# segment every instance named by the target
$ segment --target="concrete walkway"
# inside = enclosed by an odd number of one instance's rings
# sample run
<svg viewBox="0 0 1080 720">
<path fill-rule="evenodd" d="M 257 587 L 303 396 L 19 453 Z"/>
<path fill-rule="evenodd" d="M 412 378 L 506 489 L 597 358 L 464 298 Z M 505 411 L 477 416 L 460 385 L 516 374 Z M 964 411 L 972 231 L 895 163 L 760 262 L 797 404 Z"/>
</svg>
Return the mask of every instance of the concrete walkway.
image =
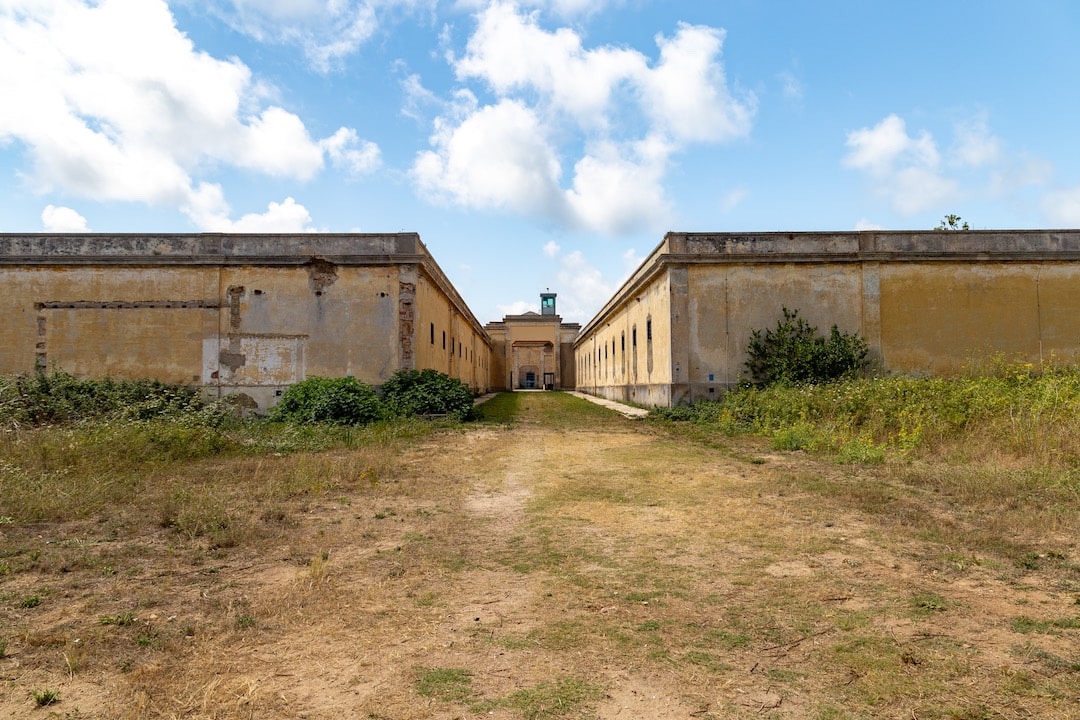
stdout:
<svg viewBox="0 0 1080 720">
<path fill-rule="evenodd" d="M 619 402 L 574 391 L 568 393 L 574 396 L 602 406 L 615 411 L 631 419 L 639 419 L 648 415 L 649 410 L 624 404 Z"/>
<path fill-rule="evenodd" d="M 610 409 L 632 419 L 639 419 L 645 417 L 650 411 L 646 409 L 640 408 L 574 391 L 567 391 L 570 395 Z M 474 399 L 474 406 L 480 405 L 495 396 L 498 393 L 488 393 Z M 513 392 L 545 392 L 541 390 L 516 390 Z"/>
</svg>

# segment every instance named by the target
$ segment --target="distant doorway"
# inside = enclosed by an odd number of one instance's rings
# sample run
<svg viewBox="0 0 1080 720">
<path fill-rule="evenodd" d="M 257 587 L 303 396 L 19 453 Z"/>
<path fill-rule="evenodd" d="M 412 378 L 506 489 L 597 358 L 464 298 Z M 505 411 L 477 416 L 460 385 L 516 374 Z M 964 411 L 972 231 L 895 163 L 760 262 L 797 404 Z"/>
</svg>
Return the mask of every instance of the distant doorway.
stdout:
<svg viewBox="0 0 1080 720">
<path fill-rule="evenodd" d="M 536 382 L 536 373 L 531 371 L 524 372 L 523 384 L 523 388 L 528 389 L 534 389 L 537 387 Z"/>
<path fill-rule="evenodd" d="M 543 390 L 554 390 L 555 378 L 555 374 L 545 372 L 543 378 L 544 386 Z"/>
</svg>

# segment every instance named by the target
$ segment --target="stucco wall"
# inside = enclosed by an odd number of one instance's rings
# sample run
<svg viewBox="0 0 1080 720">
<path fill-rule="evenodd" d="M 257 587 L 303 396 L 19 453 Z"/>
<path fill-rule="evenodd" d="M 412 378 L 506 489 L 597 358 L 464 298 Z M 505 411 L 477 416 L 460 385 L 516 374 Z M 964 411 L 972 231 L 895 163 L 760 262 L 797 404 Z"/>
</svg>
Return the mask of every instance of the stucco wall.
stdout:
<svg viewBox="0 0 1080 720">
<path fill-rule="evenodd" d="M 400 368 L 434 367 L 461 378 L 477 391 L 486 390 L 491 341 L 414 234 L 393 235 L 306 236 L 104 236 L 0 236 L 0 280 L 5 291 L 0 299 L 0 328 L 7 341 L 0 344 L 0 373 L 24 373 L 39 369 L 61 369 L 83 377 L 153 378 L 185 384 L 200 384 L 216 394 L 244 393 L 265 410 L 285 386 L 311 375 L 353 376 L 378 385 Z M 425 319 L 438 317 L 460 347 L 453 361 L 431 350 Z"/>
<path fill-rule="evenodd" d="M 578 389 L 606 398 L 645 405 L 668 405 L 671 401 L 674 375 L 670 340 L 675 314 L 672 309 L 672 282 L 666 269 L 646 279 L 622 302 L 612 306 L 601 322 L 594 321 L 584 328 L 575 345 Z"/>
<path fill-rule="evenodd" d="M 1071 363 L 1080 360 L 1080 263 L 1045 262 L 1038 261 L 1007 263 L 983 262 L 966 267 L 937 263 L 916 263 L 880 268 L 881 352 L 887 367 L 910 372 L 933 374 L 953 373 L 994 355 L 1034 362 L 1050 358 Z"/>
<path fill-rule="evenodd" d="M 1080 361 L 1080 231 L 1025 231 L 708 234 L 671 233 L 585 328 L 575 346 L 580 390 L 654 406 L 712 398 L 739 381 L 746 359 L 745 349 L 752 330 L 775 327 L 784 307 L 795 310 L 824 333 L 835 323 L 842 331 L 859 333 L 870 344 L 872 360 L 887 372 L 950 374 L 994 356 L 1033 362 L 1053 357 L 1064 362 Z M 648 378 L 654 384 L 643 389 L 639 377 L 624 377 L 596 360 L 596 352 L 644 314 L 653 316 L 654 346 L 665 345 L 667 355 L 654 353 L 654 364 L 669 363 Z"/>
<path fill-rule="evenodd" d="M 504 390 L 520 388 L 526 372 L 536 372 L 536 387 L 542 387 L 545 373 L 554 373 L 555 389 L 574 389 L 572 337 L 576 337 L 576 324 L 562 324 L 560 316 L 529 313 L 522 315 L 509 315 L 499 322 L 488 323 L 485 327 L 494 344 L 491 380 L 493 388 Z"/>
</svg>

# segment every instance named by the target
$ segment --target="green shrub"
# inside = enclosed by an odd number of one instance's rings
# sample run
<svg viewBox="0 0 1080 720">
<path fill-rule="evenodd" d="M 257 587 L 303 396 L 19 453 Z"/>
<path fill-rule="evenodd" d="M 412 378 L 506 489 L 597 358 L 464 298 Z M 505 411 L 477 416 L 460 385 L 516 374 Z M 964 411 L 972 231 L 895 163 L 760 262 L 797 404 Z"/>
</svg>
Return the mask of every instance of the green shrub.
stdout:
<svg viewBox="0 0 1080 720">
<path fill-rule="evenodd" d="M 416 370 L 404 369 L 396 372 L 381 388 L 383 400 L 391 414 L 397 416 L 413 416 L 448 415 L 461 420 L 471 417 L 473 409 L 473 397 L 469 388 L 459 380 L 432 369 Z"/>
<path fill-rule="evenodd" d="M 61 370 L 50 373 L 0 377 L 0 425 L 56 425 L 95 420 L 125 420 L 182 419 L 202 425 L 218 425 L 228 415 L 222 406 L 205 402 L 196 389 L 149 379 L 134 380 L 80 379 Z"/>
<path fill-rule="evenodd" d="M 751 385 L 762 387 L 778 383 L 799 384 L 812 384 L 828 382 L 857 375 L 867 364 L 868 344 L 856 334 L 845 334 L 833 324 L 828 338 L 822 337 L 817 330 L 798 315 L 798 310 L 789 310 L 784 306 L 782 320 L 778 321 L 776 330 L 753 330 L 747 350 L 748 359 L 745 363 Z"/>
<path fill-rule="evenodd" d="M 381 419 L 385 413 L 373 387 L 353 377 L 331 378 L 313 376 L 291 386 L 285 391 L 279 401 L 270 411 L 270 418 L 277 421 L 305 423 L 327 423 L 341 425 L 362 425 Z"/>
</svg>

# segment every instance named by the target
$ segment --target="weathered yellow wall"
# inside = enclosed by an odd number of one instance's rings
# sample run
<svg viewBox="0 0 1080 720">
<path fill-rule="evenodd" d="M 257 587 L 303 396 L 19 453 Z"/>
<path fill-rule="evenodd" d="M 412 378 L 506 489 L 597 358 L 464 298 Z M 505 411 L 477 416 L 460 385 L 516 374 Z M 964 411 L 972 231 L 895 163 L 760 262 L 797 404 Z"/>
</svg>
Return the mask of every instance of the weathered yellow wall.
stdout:
<svg viewBox="0 0 1080 720">
<path fill-rule="evenodd" d="M 691 383 L 712 383 L 720 387 L 738 382 L 744 369 L 746 346 L 754 329 L 774 328 L 784 309 L 797 310 L 802 317 L 825 332 L 835 323 L 844 332 L 863 332 L 862 269 L 860 264 L 800 264 L 778 263 L 747 265 L 728 264 L 694 265 L 688 266 L 689 294 L 690 340 L 688 350 Z"/>
<path fill-rule="evenodd" d="M 53 266 L 34 268 L 0 268 L 0 278 L 4 292 L 0 302 L 6 341 L 0 344 L 0 372 L 10 374 L 31 372 L 37 364 L 47 369 L 61 369 L 81 376 L 110 376 L 133 379 L 151 375 L 168 382 L 187 383 L 198 382 L 202 365 L 202 337 L 218 332 L 216 268 L 142 268 L 62 267 Z"/>
<path fill-rule="evenodd" d="M 1074 363 L 1080 355 L 1080 266 L 1061 263 L 985 263 L 961 266 L 942 263 L 912 263 L 880 268 L 881 320 L 881 353 L 888 367 L 899 371 L 938 374 L 952 373 L 997 354 L 1008 360 L 1036 361 L 1051 358 Z"/>
<path fill-rule="evenodd" d="M 596 395 L 648 405 L 667 404 L 666 398 L 673 375 L 670 335 L 671 331 L 671 284 L 667 273 L 659 273 L 606 315 L 603 321 L 581 335 L 575 345 L 578 388 Z M 648 337 L 648 328 L 651 320 L 652 342 Z"/>
<path fill-rule="evenodd" d="M 220 312 L 224 346 L 230 334 L 247 338 L 252 349 L 276 351 L 283 361 L 292 356 L 291 348 L 299 347 L 303 357 L 298 376 L 290 372 L 288 362 L 276 367 L 271 362 L 256 369 L 230 373 L 227 367 L 221 370 L 223 385 L 286 385 L 308 376 L 353 376 L 374 384 L 384 382 L 398 368 L 398 268 L 394 266 L 353 267 L 326 265 L 319 267 L 273 267 L 243 266 L 222 268 L 220 272 L 221 293 L 225 301 Z M 239 298 L 239 312 L 234 316 L 229 291 L 232 287 Z"/>
<path fill-rule="evenodd" d="M 65 370 L 82 377 L 155 378 L 170 382 L 202 385 L 223 394 L 244 392 L 265 410 L 285 386 L 313 375 L 354 377 L 379 385 L 401 367 L 434 368 L 457 376 L 479 392 L 489 387 L 490 361 L 488 338 L 414 234 L 383 236 L 175 236 L 29 235 L 1 236 L 0 251 L 0 324 L 6 341 L 0 344 L 0 374 L 29 373 L 36 368 Z M 456 348 L 453 359 L 440 347 L 443 327 Z M 430 323 L 438 324 L 438 351 L 430 344 Z"/>
<path fill-rule="evenodd" d="M 740 380 L 752 331 L 774 328 L 786 306 L 826 334 L 835 323 L 842 331 L 861 335 L 869 344 L 871 360 L 887 372 L 949 374 L 993 357 L 1032 362 L 1049 359 L 1065 362 L 1080 362 L 1080 231 L 1028 231 L 804 233 L 671 233 L 587 326 L 575 346 L 579 389 L 601 395 L 659 405 L 713 398 Z M 640 374 L 624 376 L 596 353 L 621 332 L 648 311 L 654 318 L 654 350 L 665 345 L 671 354 L 654 353 L 654 363 L 666 362 L 643 386 Z"/>
</svg>

